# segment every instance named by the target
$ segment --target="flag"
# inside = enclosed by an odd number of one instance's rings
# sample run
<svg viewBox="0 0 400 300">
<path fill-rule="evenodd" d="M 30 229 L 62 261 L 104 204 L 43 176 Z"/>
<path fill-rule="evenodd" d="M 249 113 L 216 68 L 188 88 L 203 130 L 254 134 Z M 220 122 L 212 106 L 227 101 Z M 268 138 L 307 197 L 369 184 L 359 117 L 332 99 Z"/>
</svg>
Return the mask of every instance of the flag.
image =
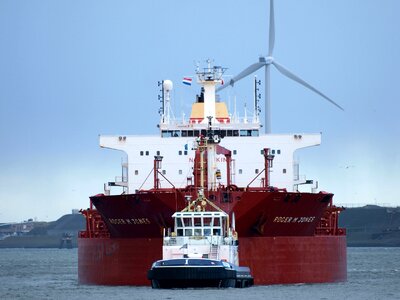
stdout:
<svg viewBox="0 0 400 300">
<path fill-rule="evenodd" d="M 192 78 L 184 77 L 182 83 L 186 85 L 189 85 L 189 87 L 192 83 Z"/>
</svg>

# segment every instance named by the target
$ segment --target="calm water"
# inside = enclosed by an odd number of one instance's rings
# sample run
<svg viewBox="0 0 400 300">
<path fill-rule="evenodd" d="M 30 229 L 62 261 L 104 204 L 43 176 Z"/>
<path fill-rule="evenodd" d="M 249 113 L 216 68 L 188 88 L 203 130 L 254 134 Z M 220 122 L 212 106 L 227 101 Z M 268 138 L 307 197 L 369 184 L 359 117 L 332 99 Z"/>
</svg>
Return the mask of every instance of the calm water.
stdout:
<svg viewBox="0 0 400 300">
<path fill-rule="evenodd" d="M 190 297 L 197 298 L 222 299 L 337 299 L 345 300 L 350 299 L 400 299 L 400 248 L 348 248 L 348 279 L 347 283 L 331 284 L 303 284 L 291 285 L 257 286 L 246 289 L 201 289 L 179 290 L 153 290 L 148 287 L 115 287 L 78 285 L 77 280 L 77 250 L 59 249 L 0 249 L 0 299 L 120 299 L 186 299 Z"/>
</svg>

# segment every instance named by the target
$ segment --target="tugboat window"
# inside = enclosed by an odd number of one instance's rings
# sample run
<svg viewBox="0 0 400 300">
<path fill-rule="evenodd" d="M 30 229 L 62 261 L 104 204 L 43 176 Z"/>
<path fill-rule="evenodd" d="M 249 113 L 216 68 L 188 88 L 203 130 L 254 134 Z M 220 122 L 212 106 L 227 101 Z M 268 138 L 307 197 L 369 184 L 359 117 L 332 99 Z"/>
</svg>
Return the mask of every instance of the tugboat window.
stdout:
<svg viewBox="0 0 400 300">
<path fill-rule="evenodd" d="M 144 151 L 140 151 L 140 155 L 143 156 L 144 155 Z"/>
<path fill-rule="evenodd" d="M 205 226 L 210 226 L 211 224 L 211 218 L 205 218 L 203 219 L 204 225 Z"/>
<path fill-rule="evenodd" d="M 201 218 L 194 218 L 194 226 L 199 227 L 201 226 Z"/>
<path fill-rule="evenodd" d="M 147 151 L 145 153 L 147 157 L 149 155 L 149 151 Z"/>
<path fill-rule="evenodd" d="M 182 227 L 183 225 L 182 224 L 182 220 L 180 218 L 176 218 L 177 223 L 177 227 Z"/>
<path fill-rule="evenodd" d="M 213 229 L 213 235 L 220 235 L 220 229 Z"/>
<path fill-rule="evenodd" d="M 189 227 L 192 226 L 192 219 L 190 218 L 183 218 L 184 225 L 185 227 Z"/>
</svg>

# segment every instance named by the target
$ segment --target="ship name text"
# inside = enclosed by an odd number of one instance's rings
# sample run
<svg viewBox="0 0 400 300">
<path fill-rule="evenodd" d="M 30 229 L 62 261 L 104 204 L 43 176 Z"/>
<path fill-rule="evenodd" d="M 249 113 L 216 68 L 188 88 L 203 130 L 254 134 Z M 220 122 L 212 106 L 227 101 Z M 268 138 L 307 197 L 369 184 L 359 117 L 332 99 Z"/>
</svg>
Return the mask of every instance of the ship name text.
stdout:
<svg viewBox="0 0 400 300">
<path fill-rule="evenodd" d="M 109 222 L 112 224 L 117 225 L 147 225 L 151 224 L 150 220 L 147 218 L 109 218 Z"/>
<path fill-rule="evenodd" d="M 272 221 L 275 223 L 311 223 L 315 220 L 315 216 L 305 217 L 288 217 L 278 216 Z"/>
</svg>

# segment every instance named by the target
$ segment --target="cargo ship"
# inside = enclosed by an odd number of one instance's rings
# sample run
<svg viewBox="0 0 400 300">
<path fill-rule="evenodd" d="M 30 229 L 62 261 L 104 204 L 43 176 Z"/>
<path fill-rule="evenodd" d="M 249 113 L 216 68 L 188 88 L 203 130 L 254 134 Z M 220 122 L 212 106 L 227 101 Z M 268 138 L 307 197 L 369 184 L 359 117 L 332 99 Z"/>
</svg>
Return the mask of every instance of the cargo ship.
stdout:
<svg viewBox="0 0 400 300">
<path fill-rule="evenodd" d="M 240 122 L 230 117 L 225 103 L 216 101 L 216 86 L 222 84 L 223 68 L 208 65 L 204 70 L 196 72 L 201 91 L 192 107 L 189 122 L 174 123 L 168 117 L 168 113 L 172 82 L 167 80 L 162 83 L 162 115 L 160 125 L 160 136 L 100 136 L 100 147 L 120 150 L 126 153 L 127 161 L 122 164 L 123 175 L 112 182 L 105 184 L 104 193 L 90 197 L 90 208 L 82 211 L 86 218 L 86 230 L 80 232 L 78 243 L 78 270 L 80 283 L 123 285 L 149 285 L 145 274 L 153 262 L 161 258 L 163 232 L 174 226 L 172 216 L 176 211 L 184 209 L 190 199 L 195 199 L 200 186 L 205 186 L 204 192 L 207 198 L 229 215 L 235 214 L 236 230 L 241 238 L 239 256 L 241 262 L 252 270 L 255 284 L 333 282 L 346 280 L 346 231 L 338 226 L 338 218 L 342 209 L 333 205 L 333 193 L 317 192 L 314 184 L 309 192 L 298 192 L 299 185 L 313 183 L 298 173 L 299 167 L 293 158 L 295 150 L 320 144 L 321 134 L 261 134 L 257 107 L 253 121 Z M 193 145 L 196 139 L 202 136 L 210 137 L 204 166 L 200 167 L 200 154 Z M 122 187 L 122 194 L 111 195 L 111 187 Z"/>
<path fill-rule="evenodd" d="M 117 285 L 150 285 L 147 272 L 153 263 L 162 258 L 163 233 L 174 227 L 173 214 L 185 208 L 191 200 L 196 198 L 201 187 L 206 198 L 230 217 L 235 216 L 235 229 L 240 237 L 239 261 L 250 268 L 255 285 L 301 283 L 320 283 L 345 281 L 347 277 L 346 230 L 338 226 L 339 215 L 343 209 L 334 205 L 332 193 L 318 191 L 316 182 L 300 175 L 298 162 L 294 160 L 294 153 L 300 149 L 320 145 L 321 134 L 292 133 L 288 134 L 271 134 L 269 124 L 269 70 L 272 65 L 283 74 L 309 88 L 340 108 L 337 104 L 275 61 L 272 56 L 273 44 L 273 2 L 271 1 L 269 56 L 263 57 L 235 77 L 229 78 L 224 75 L 225 68 L 213 65 L 210 60 L 203 69 L 197 67 L 195 76 L 183 78 L 183 83 L 191 85 L 196 80 L 201 92 L 195 97 L 189 119 L 176 120 L 171 112 L 172 82 L 166 79 L 161 82 L 159 135 L 134 136 L 130 135 L 100 136 L 100 147 L 122 151 L 127 158 L 122 164 L 122 175 L 104 185 L 104 192 L 91 197 L 89 209 L 81 210 L 86 219 L 86 229 L 78 234 L 78 280 L 82 284 Z M 261 132 L 259 93 L 259 80 L 255 79 L 253 89 L 254 99 L 251 118 L 246 114 L 240 119 L 235 112 L 230 113 L 227 105 L 219 96 L 221 89 L 228 87 L 264 66 L 266 74 L 265 133 Z M 202 155 L 195 146 L 196 140 L 207 136 L 207 150 Z M 310 192 L 299 192 L 299 186 L 308 184 Z"/>
</svg>

